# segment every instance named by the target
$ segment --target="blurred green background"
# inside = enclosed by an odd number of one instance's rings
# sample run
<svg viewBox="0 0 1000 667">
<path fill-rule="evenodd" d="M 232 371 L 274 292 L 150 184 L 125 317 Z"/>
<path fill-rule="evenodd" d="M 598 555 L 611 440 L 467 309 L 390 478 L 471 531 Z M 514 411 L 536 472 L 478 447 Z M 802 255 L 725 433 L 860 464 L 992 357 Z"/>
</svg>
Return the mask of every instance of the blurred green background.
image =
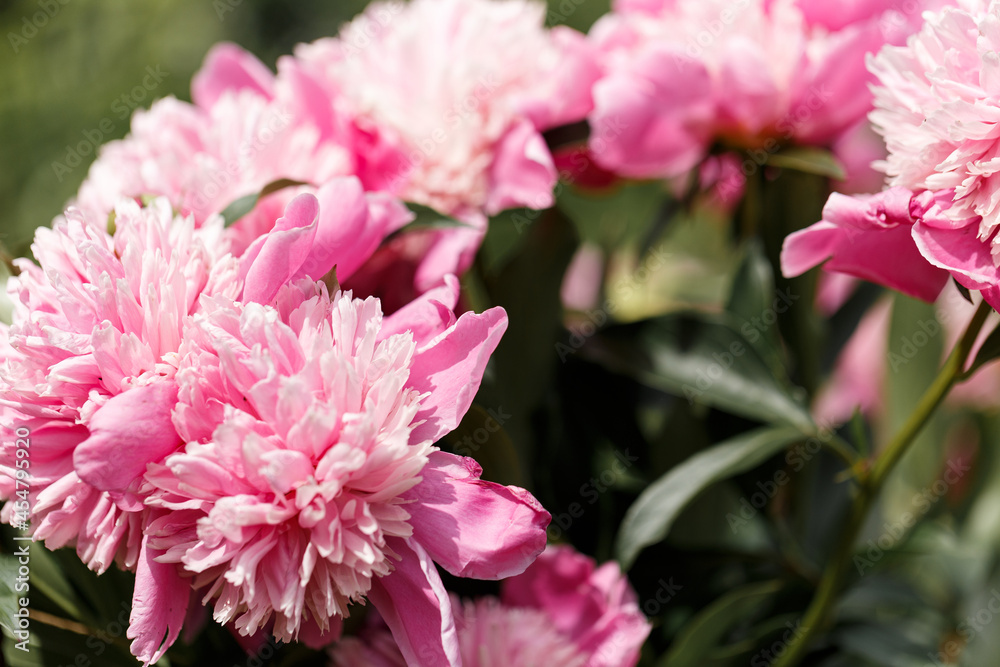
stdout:
<svg viewBox="0 0 1000 667">
<path fill-rule="evenodd" d="M 223 40 L 236 42 L 257 55 L 271 68 L 280 55 L 290 53 L 295 44 L 335 34 L 340 26 L 364 8 L 366 0 L 142 0 L 30 0 L 0 3 L 0 90 L 0 156 L 0 241 L 15 257 L 26 253 L 34 228 L 49 223 L 76 191 L 95 156 L 91 151 L 74 167 L 73 148 L 98 136 L 101 143 L 124 136 L 128 132 L 131 107 L 149 107 L 154 99 L 170 95 L 189 101 L 189 82 L 212 44 Z M 564 23 L 585 31 L 608 8 L 609 0 L 550 0 L 549 23 Z M 141 89 L 147 66 L 166 74 L 151 92 Z"/>
</svg>

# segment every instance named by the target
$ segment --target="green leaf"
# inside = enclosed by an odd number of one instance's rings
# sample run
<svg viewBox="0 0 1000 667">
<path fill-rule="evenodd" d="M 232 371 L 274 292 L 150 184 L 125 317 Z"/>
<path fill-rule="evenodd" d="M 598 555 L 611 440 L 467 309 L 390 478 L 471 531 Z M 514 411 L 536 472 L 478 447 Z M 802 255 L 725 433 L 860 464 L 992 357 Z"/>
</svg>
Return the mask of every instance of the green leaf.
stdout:
<svg viewBox="0 0 1000 667">
<path fill-rule="evenodd" d="M 702 667 L 708 664 L 708 659 L 723 643 L 730 630 L 738 623 L 759 612 L 783 588 L 783 582 L 776 580 L 746 585 L 730 592 L 716 600 L 704 609 L 685 626 L 672 645 L 670 651 L 659 663 L 660 667 Z M 716 660 L 714 664 L 724 664 Z"/>
<path fill-rule="evenodd" d="M 795 306 L 794 300 L 791 304 L 775 291 L 774 273 L 759 240 L 754 238 L 746 243 L 741 263 L 734 278 L 733 285 L 725 310 L 733 317 L 735 330 L 752 332 L 753 343 L 763 358 L 775 369 L 783 368 L 780 352 L 780 341 L 777 325 L 766 325 L 764 319 L 770 315 L 776 318 L 778 314 L 776 307 L 787 309 Z"/>
<path fill-rule="evenodd" d="M 88 613 L 86 603 L 80 599 L 66 574 L 66 570 L 61 566 L 56 555 L 39 543 L 22 542 L 30 545 L 31 587 L 42 593 L 60 608 L 71 620 L 89 623 L 93 621 L 92 615 Z"/>
<path fill-rule="evenodd" d="M 753 238 L 745 245 L 743 258 L 735 276 L 732 290 L 726 306 L 726 310 L 748 321 L 771 307 L 774 296 L 774 280 L 772 268 L 764 255 L 759 241 Z"/>
<path fill-rule="evenodd" d="M 135 667 L 139 664 L 125 647 L 114 642 L 109 643 L 96 634 L 86 635 L 51 626 L 38 619 L 32 618 L 29 628 L 30 636 L 26 651 L 16 648 L 15 644 L 16 640 L 5 632 L 3 644 L 3 654 L 6 664 L 10 667 L 52 667 L 64 665 L 99 665 L 103 667 Z M 155 664 L 159 667 L 167 667 L 169 661 L 165 657 Z M 122 627 L 120 636 L 115 639 L 125 643 L 129 641 L 123 636 L 126 629 Z"/>
<path fill-rule="evenodd" d="M 647 488 L 627 511 L 618 534 L 616 548 L 618 558 L 624 569 L 628 569 L 643 549 L 664 539 L 681 511 L 699 494 L 714 483 L 752 469 L 794 442 L 803 438 L 803 434 L 797 429 L 786 427 L 768 427 L 742 434 L 701 452 L 674 468 Z"/>
<path fill-rule="evenodd" d="M 801 398 L 801 392 L 795 392 L 784 377 L 775 377 L 779 369 L 759 352 L 759 331 L 745 327 L 738 331 L 723 318 L 700 314 L 673 314 L 634 324 L 607 328 L 589 339 L 581 349 L 583 356 L 611 370 L 631 377 L 642 384 L 687 398 L 691 402 L 713 406 L 751 419 L 793 425 L 808 433 L 814 430 L 812 419 Z"/>
<path fill-rule="evenodd" d="M 15 556 L 3 553 L 0 557 L 0 627 L 11 633 L 13 618 L 19 607 L 18 600 L 19 594 L 14 590 L 19 565 Z"/>
<path fill-rule="evenodd" d="M 259 200 L 279 190 L 289 187 L 308 184 L 304 182 L 287 179 L 278 179 L 264 186 L 259 192 L 246 195 L 231 202 L 221 213 L 226 227 L 230 226 L 252 211 Z"/>
<path fill-rule="evenodd" d="M 843 166 L 829 150 L 807 147 L 791 147 L 769 156 L 766 164 L 777 167 L 825 177 L 842 181 L 846 176 L 846 172 Z"/>
</svg>

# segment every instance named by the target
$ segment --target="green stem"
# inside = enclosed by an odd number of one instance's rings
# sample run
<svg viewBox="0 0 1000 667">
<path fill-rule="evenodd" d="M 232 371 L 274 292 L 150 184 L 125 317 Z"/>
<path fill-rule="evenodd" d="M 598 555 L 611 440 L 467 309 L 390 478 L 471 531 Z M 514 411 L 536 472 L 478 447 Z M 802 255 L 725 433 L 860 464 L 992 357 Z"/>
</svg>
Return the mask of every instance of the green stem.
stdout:
<svg viewBox="0 0 1000 667">
<path fill-rule="evenodd" d="M 853 501 L 848 518 L 836 547 L 825 569 L 813 599 L 802 621 L 802 632 L 794 637 L 773 667 L 796 667 L 805 655 L 813 638 L 826 626 L 831 611 L 836 601 L 854 551 L 854 545 L 866 520 L 872 505 L 886 479 L 958 379 L 963 373 L 974 342 L 991 310 L 990 306 L 984 301 L 980 305 L 959 342 L 955 346 L 939 373 L 903 426 L 875 461 L 869 474 L 861 480 L 860 488 Z"/>
</svg>

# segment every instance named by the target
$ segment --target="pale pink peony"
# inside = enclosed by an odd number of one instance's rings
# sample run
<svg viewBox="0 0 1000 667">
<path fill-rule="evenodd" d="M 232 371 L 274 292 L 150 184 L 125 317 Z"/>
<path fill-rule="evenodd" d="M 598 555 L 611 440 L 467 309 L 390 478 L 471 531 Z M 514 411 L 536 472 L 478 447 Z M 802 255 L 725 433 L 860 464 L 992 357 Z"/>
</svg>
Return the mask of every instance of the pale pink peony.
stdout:
<svg viewBox="0 0 1000 667">
<path fill-rule="evenodd" d="M 958 341 L 975 312 L 976 305 L 968 302 L 956 289 L 945 289 L 935 303 L 936 320 L 923 320 L 914 324 L 912 331 L 890 341 L 891 300 L 883 300 L 873 306 L 865 315 L 838 357 L 833 374 L 819 392 L 813 406 L 813 413 L 818 422 L 843 424 L 850 420 L 856 407 L 869 416 L 884 417 L 884 397 L 887 375 L 910 363 L 914 352 L 914 341 L 941 336 L 942 355 L 946 357 Z M 989 365 L 976 372 L 972 377 L 956 386 L 949 392 L 947 403 L 954 408 L 966 407 L 978 410 L 996 410 L 1000 405 L 1000 366 Z M 973 360 L 1000 317 L 992 312 L 973 346 L 969 358 Z"/>
<path fill-rule="evenodd" d="M 382 138 L 377 129 L 361 124 L 346 111 L 336 91 L 329 91 L 292 56 L 279 59 L 277 76 L 252 55 L 229 43 L 213 47 L 192 83 L 193 105 L 168 97 L 133 115 L 130 135 L 103 147 L 75 201 L 82 208 L 105 214 L 119 198 L 164 194 L 182 213 L 194 215 L 196 224 L 269 186 L 283 186 L 261 198 L 227 233 L 235 255 L 240 255 L 262 235 L 268 232 L 293 198 L 306 192 L 320 196 L 322 188 L 346 175 L 355 175 L 365 190 L 387 192 L 404 156 Z M 385 199 L 362 231 L 351 225 L 340 230 L 348 238 L 356 232 L 372 243 L 351 256 L 351 266 L 338 265 L 338 277 L 345 280 L 358 273 L 351 286 L 367 293 L 391 298 L 393 309 L 440 283 L 445 275 L 462 272 L 469 266 L 483 236 L 483 220 L 474 217 L 475 227 L 413 232 L 380 247 L 388 237 L 413 218 L 404 208 Z M 409 272 L 387 273 L 383 264 L 411 266 Z M 324 216 L 339 210 L 334 202 L 323 202 Z M 423 249 L 418 253 L 399 252 L 400 244 Z M 366 262 L 377 251 L 380 259 Z"/>
<path fill-rule="evenodd" d="M 930 191 L 938 202 L 935 219 L 914 230 L 914 241 L 929 262 L 948 271 L 969 289 L 980 289 L 992 306 L 1000 305 L 996 287 L 1000 282 L 1000 244 L 996 239 L 1000 197 L 996 120 L 1000 117 L 997 95 L 1000 91 L 1000 63 L 995 56 L 1000 45 L 1000 3 L 972 0 L 960 2 L 960 8 L 948 8 L 928 16 L 924 28 L 903 47 L 886 48 L 869 63 L 880 82 L 875 89 L 876 109 L 871 115 L 872 123 L 885 139 L 889 155 L 882 165 L 890 184 L 920 193 Z"/>
<path fill-rule="evenodd" d="M 184 323 L 198 308 L 201 294 L 216 294 L 233 298 L 238 294 L 236 262 L 227 255 L 220 219 L 211 220 L 195 231 L 193 219 L 176 219 L 167 200 L 159 199 L 144 209 L 134 202 L 122 202 L 115 208 L 115 236 L 100 229 L 101 223 L 72 208 L 51 229 L 39 228 L 32 249 L 40 267 L 27 260 L 16 260 L 22 273 L 7 286 L 15 302 L 14 322 L 6 336 L 11 351 L 0 371 L 0 398 L 32 432 L 32 523 L 34 539 L 45 540 L 50 549 L 72 544 L 87 565 L 101 573 L 115 560 L 130 570 L 137 562 L 140 538 L 136 517 L 121 508 L 137 509 L 133 500 L 106 492 L 111 481 L 125 490 L 145 469 L 136 462 L 138 444 L 127 439 L 116 447 L 116 467 L 106 465 L 83 483 L 74 468 L 74 457 L 87 455 L 89 446 L 102 437 L 114 438 L 115 415 L 135 407 L 135 396 L 153 412 L 166 406 L 168 416 Z M 13 495 L 13 443 L 3 440 L 2 496 L 7 500 Z M 177 444 L 169 434 L 154 433 L 153 447 L 169 450 Z M 140 413 L 129 420 L 137 431 L 149 428 L 150 413 Z M 11 520 L 9 504 L 4 509 L 4 520 Z"/>
<path fill-rule="evenodd" d="M 321 142 L 320 131 L 296 118 L 289 107 L 247 89 L 223 93 L 210 109 L 167 98 L 158 101 L 148 110 L 139 110 L 133 115 L 130 134 L 124 139 L 104 145 L 74 203 L 84 209 L 106 214 L 122 197 L 166 196 L 181 213 L 193 215 L 198 225 L 242 197 L 260 192 L 268 184 L 285 179 L 320 186 L 335 177 L 352 174 L 351 156 L 346 149 L 331 142 Z M 253 214 L 246 216 L 231 233 L 241 238 L 243 246 L 270 227 L 290 198 L 306 189 L 286 188 L 260 202 Z"/>
<path fill-rule="evenodd" d="M 873 78 L 865 69 L 864 57 L 887 43 L 899 43 L 919 25 L 919 12 L 903 13 L 882 3 L 857 2 L 850 11 L 834 11 L 831 3 L 784 0 L 623 0 L 591 30 L 591 39 L 601 53 L 604 75 L 594 88 L 592 153 L 600 165 L 630 177 L 669 177 L 683 174 L 703 159 L 713 142 L 770 153 L 785 144 L 830 146 L 869 111 L 873 102 L 867 87 Z"/>
<path fill-rule="evenodd" d="M 812 409 L 814 419 L 820 424 L 846 424 L 851 418 L 856 408 L 866 415 L 881 411 L 886 371 L 886 357 L 892 308 L 892 302 L 886 299 L 873 306 L 864 316 L 838 356 L 833 373 L 817 394 Z"/>
<path fill-rule="evenodd" d="M 0 372 L 3 431 L 24 427 L 30 430 L 31 453 L 29 515 L 31 534 L 52 549 L 70 545 L 90 568 L 102 573 L 114 560 L 123 568 L 136 571 L 141 582 L 150 572 L 143 528 L 148 515 L 141 503 L 146 460 L 165 457 L 181 443 L 170 425 L 170 414 L 177 395 L 176 375 L 182 338 L 188 318 L 201 307 L 204 294 L 232 300 L 240 293 L 236 261 L 228 253 L 220 218 L 210 218 L 197 230 L 192 217 L 176 218 L 169 203 L 161 197 L 144 208 L 127 199 L 114 207 L 114 236 L 102 229 L 108 217 L 97 219 L 73 208 L 50 229 L 38 229 L 32 250 L 40 265 L 18 259 L 21 274 L 7 285 L 16 303 L 13 324 L 5 336 L 9 349 Z M 17 497 L 15 440 L 5 438 L 0 453 L 0 494 L 6 501 Z M 20 525 L 25 517 L 14 513 L 15 503 L 6 503 L 2 519 Z M 131 622 L 144 613 L 141 588 L 137 586 Z M 170 628 L 172 638 L 180 631 L 178 625 Z"/>
<path fill-rule="evenodd" d="M 184 346 L 177 380 L 181 390 L 172 421 L 186 446 L 147 471 L 146 479 L 158 489 L 146 504 L 164 511 L 149 524 L 150 545 L 161 564 L 175 563 L 214 607 L 215 619 L 249 635 L 267 625 L 278 639 L 288 641 L 313 628 L 334 633 L 352 605 L 370 600 L 386 620 L 407 659 L 414 664 L 459 665 L 458 648 L 450 602 L 433 563 L 460 577 L 499 578 L 521 573 L 543 548 L 548 515 L 526 491 L 480 481 L 480 468 L 471 460 L 436 451 L 432 443 L 457 426 L 477 391 L 487 361 L 507 324 L 502 309 L 454 317 L 459 282 L 450 277 L 444 285 L 384 319 L 377 299 L 354 299 L 349 292 L 329 295 L 323 283 L 302 281 L 280 288 L 270 305 L 219 299 L 195 319 Z M 180 621 L 182 607 L 150 617 L 139 631 L 158 642 L 164 628 Z M 147 604 L 154 609 L 177 591 L 177 584 L 151 585 Z"/>
<path fill-rule="evenodd" d="M 634 592 L 616 564 L 610 563 L 596 569 L 593 560 L 567 547 L 548 548 L 524 573 L 503 582 L 501 599 L 484 598 L 462 604 L 454 598 L 457 632 L 464 667 L 491 667 L 495 665 L 526 667 L 633 667 L 638 661 L 640 648 L 650 631 L 650 625 L 640 611 Z M 332 649 L 332 667 L 399 667 L 406 664 L 390 644 L 387 634 L 376 626 L 364 633 L 362 638 L 345 638 Z"/>
<path fill-rule="evenodd" d="M 402 197 L 463 218 L 484 210 L 488 215 L 513 206 L 550 207 L 557 174 L 541 130 L 583 119 L 591 107 L 589 87 L 598 74 L 584 37 L 566 28 L 544 29 L 545 5 L 527 0 L 417 0 L 409 4 L 375 3 L 336 37 L 297 47 L 296 55 L 305 70 L 323 81 L 329 96 L 349 106 L 349 113 L 368 123 L 400 150 L 405 160 L 392 176 L 397 185 L 389 189 Z M 354 37 L 372 27 L 370 40 L 361 43 Z"/>
</svg>

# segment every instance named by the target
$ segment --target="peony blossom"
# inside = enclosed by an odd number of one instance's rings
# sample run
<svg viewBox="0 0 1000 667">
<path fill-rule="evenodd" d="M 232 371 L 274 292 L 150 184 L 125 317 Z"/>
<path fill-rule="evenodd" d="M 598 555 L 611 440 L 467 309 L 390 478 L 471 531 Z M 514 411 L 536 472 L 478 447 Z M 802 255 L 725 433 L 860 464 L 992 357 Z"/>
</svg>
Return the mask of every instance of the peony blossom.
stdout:
<svg viewBox="0 0 1000 667">
<path fill-rule="evenodd" d="M 960 338 L 977 307 L 969 302 L 956 289 L 944 290 L 935 303 L 936 320 L 923 320 L 916 324 L 911 334 L 890 341 L 892 302 L 882 299 L 866 313 L 838 356 L 834 370 L 828 381 L 821 389 L 814 402 L 813 413 L 818 423 L 847 423 L 857 407 L 866 415 L 885 417 L 883 399 L 886 389 L 887 372 L 894 373 L 911 361 L 913 340 L 941 336 L 942 356 L 946 357 Z M 948 404 L 955 407 L 961 406 L 981 410 L 995 410 L 1000 404 L 1000 367 L 989 365 L 978 370 L 974 375 L 953 388 L 946 399 Z M 992 313 L 973 345 L 968 358 L 974 359 L 1000 317 Z"/>
<path fill-rule="evenodd" d="M 322 81 L 328 94 L 399 149 L 404 159 L 392 178 L 397 184 L 389 189 L 402 197 L 466 219 L 484 210 L 489 215 L 514 206 L 550 207 L 557 173 L 541 131 L 583 119 L 591 108 L 589 88 L 598 73 L 583 36 L 567 28 L 544 29 L 545 5 L 527 0 L 417 0 L 409 4 L 374 3 L 338 36 L 298 47 L 295 54 L 305 71 Z M 358 45 L 351 36 L 375 25 L 370 42 Z"/>
<path fill-rule="evenodd" d="M 40 265 L 17 259 L 20 275 L 9 280 L 8 289 L 15 302 L 14 322 L 4 337 L 10 349 L 0 370 L 0 400 L 10 411 L 4 424 L 20 423 L 32 431 L 31 527 L 35 539 L 44 540 L 51 549 L 74 544 L 83 562 L 100 573 L 114 561 L 131 570 L 136 564 L 141 540 L 135 502 L 124 493 L 142 473 L 136 442 L 116 432 L 115 423 L 125 414 L 137 432 L 149 428 L 151 414 L 170 410 L 179 350 L 186 318 L 199 309 L 201 294 L 213 294 L 233 299 L 238 292 L 236 263 L 227 253 L 220 219 L 212 219 L 196 231 L 192 218 L 176 219 L 167 200 L 158 199 L 145 208 L 127 200 L 115 208 L 113 237 L 80 210 L 72 209 L 50 229 L 39 229 L 32 250 Z M 84 461 L 101 439 L 116 449 L 116 467 L 103 466 L 79 476 L 73 461 Z M 14 444 L 3 440 L 0 492 L 5 500 L 14 496 Z M 169 435 L 152 430 L 149 445 L 164 454 L 177 444 Z M 5 505 L 3 519 L 11 522 L 11 504 Z M 112 485 L 123 493 L 108 494 Z"/>
<path fill-rule="evenodd" d="M 873 77 L 865 70 L 865 56 L 887 43 L 899 43 L 919 25 L 919 11 L 903 15 L 887 2 L 856 2 L 846 11 L 838 4 L 806 0 L 746 0 L 735 3 L 725 0 L 618 0 L 615 11 L 598 21 L 589 35 L 599 51 L 604 73 L 594 88 L 594 110 L 591 115 L 592 153 L 600 165 L 629 177 L 673 177 L 687 172 L 705 157 L 714 141 L 758 152 L 773 152 L 785 143 L 830 147 L 869 111 L 873 101 L 867 88 Z"/>
<path fill-rule="evenodd" d="M 177 217 L 165 197 L 145 205 L 122 199 L 110 220 L 73 208 L 51 229 L 39 229 L 33 249 L 40 265 L 18 259 L 21 275 L 8 282 L 17 307 L 0 349 L 0 410 L 4 433 L 29 428 L 32 444 L 30 515 L 23 516 L 15 502 L 4 505 L 4 521 L 29 524 L 34 538 L 54 548 L 73 544 L 86 564 L 101 573 L 114 561 L 137 574 L 129 633 L 134 654 L 146 663 L 155 662 L 179 635 L 192 586 L 216 579 L 205 595 L 217 599 L 216 617 L 249 634 L 270 621 L 278 636 L 311 638 L 335 629 L 348 604 L 370 596 L 390 619 L 396 604 L 399 636 L 437 642 L 441 654 L 454 652 L 448 641 L 452 620 L 429 558 L 458 574 L 490 578 L 519 573 L 542 548 L 548 516 L 527 492 L 480 482 L 476 464 L 434 451 L 433 442 L 456 426 L 473 399 L 486 363 L 507 323 L 502 310 L 454 317 L 459 285 L 453 276 L 383 320 L 377 300 L 330 299 L 322 282 L 341 266 L 348 276 L 369 256 L 403 208 L 385 195 L 364 193 L 356 179 L 338 179 L 289 201 L 281 217 L 238 258 L 233 256 L 220 217 L 211 215 L 198 227 L 193 215 Z M 206 567 L 200 525 L 244 505 L 253 488 L 276 507 L 264 518 L 274 544 L 294 550 L 296 541 L 279 518 L 286 494 L 306 483 L 314 497 L 300 508 L 302 532 L 315 535 L 316 574 L 291 587 L 292 603 L 269 597 L 279 558 L 264 561 L 260 575 L 264 589 L 239 582 L 250 563 L 241 537 L 227 559 Z M 265 455 L 258 463 L 307 477 L 260 488 L 261 472 L 239 467 L 230 487 L 215 490 L 218 509 L 212 512 L 196 454 L 216 445 L 222 457 L 238 456 L 258 438 L 291 438 L 320 470 L 307 473 L 291 454 Z M 17 494 L 14 437 L 0 449 L 0 494 L 9 501 Z M 430 605 L 440 620 L 436 635 L 409 622 L 409 603 Z M 244 317 L 246 340 L 219 342 L 218 329 Z M 314 530 L 326 504 L 345 521 L 347 536 L 329 522 Z M 303 400 L 301 383 L 315 383 L 314 403 Z M 176 501 L 176 495 L 194 491 L 202 503 Z M 210 400 L 191 400 L 211 387 Z M 253 401 L 232 393 L 239 386 Z M 265 534 L 254 545 L 269 545 Z"/>
<path fill-rule="evenodd" d="M 996 118 L 1000 108 L 996 98 L 1000 88 L 995 75 L 1000 69 L 995 53 L 1000 46 L 1000 3 L 970 0 L 928 16 L 924 28 L 902 47 L 885 48 L 869 65 L 880 81 L 875 91 L 877 109 L 870 116 L 877 131 L 884 136 L 889 154 L 882 166 L 891 184 L 918 192 L 931 191 L 940 202 L 935 222 L 924 227 L 923 234 L 914 229 L 914 239 L 927 261 L 950 272 L 960 283 L 971 289 L 980 289 L 992 306 L 1000 305 L 996 287 L 1000 282 L 1000 242 L 996 241 L 1000 188 L 997 184 Z"/>
<path fill-rule="evenodd" d="M 13 324 L 5 336 L 6 358 L 0 370 L 0 413 L 5 431 L 28 428 L 31 445 L 30 491 L 25 511 L 10 501 L 3 506 L 3 520 L 20 526 L 27 523 L 33 537 L 52 549 L 70 545 L 90 568 L 102 573 L 114 561 L 143 578 L 149 571 L 144 525 L 148 515 L 141 501 L 146 460 L 164 457 L 181 444 L 170 425 L 170 414 L 177 397 L 178 354 L 189 317 L 201 309 L 203 295 L 233 300 L 239 293 L 238 265 L 228 251 L 220 218 L 212 217 L 196 230 L 193 217 L 176 218 L 167 200 L 160 198 L 144 208 L 127 199 L 114 207 L 114 235 L 101 228 L 109 223 L 72 208 L 51 229 L 39 228 L 32 250 L 40 265 L 18 259 L 21 274 L 8 282 L 16 304 Z M 5 501 L 18 497 L 15 440 L 5 438 L 0 453 L 0 493 Z M 131 620 L 143 613 L 142 591 L 138 589 Z M 175 638 L 180 626 L 169 629 Z"/>
<path fill-rule="evenodd" d="M 487 361 L 507 325 L 503 309 L 453 316 L 459 283 L 450 277 L 446 284 L 385 318 L 376 298 L 356 299 L 348 292 L 329 294 L 324 284 L 305 279 L 280 288 L 269 304 L 216 299 L 192 322 L 176 374 L 179 392 L 172 422 L 185 446 L 159 463 L 151 463 L 144 478 L 156 489 L 146 504 L 161 513 L 148 524 L 149 546 L 157 564 L 176 568 L 207 602 L 214 601 L 214 618 L 248 636 L 267 626 L 277 639 L 291 641 L 303 633 L 335 635 L 353 605 L 371 601 L 386 621 L 407 660 L 414 664 L 457 665 L 460 659 L 451 604 L 437 573 L 435 562 L 456 576 L 496 579 L 521 573 L 543 548 L 549 516 L 526 490 L 483 482 L 476 462 L 436 450 L 432 443 L 457 426 L 477 391 Z M 178 582 L 147 580 L 146 608 L 156 610 L 131 629 L 144 641 L 142 655 L 147 660 L 167 629 L 182 622 L 185 611 L 180 602 Z"/>
<path fill-rule="evenodd" d="M 940 276 L 949 274 L 968 289 L 980 290 L 991 305 L 1000 307 L 1000 251 L 995 240 L 998 192 L 991 176 L 994 161 L 991 133 L 997 108 L 990 74 L 997 67 L 992 39 L 999 39 L 1000 3 L 965 2 L 962 9 L 950 8 L 928 15 L 926 25 L 902 47 L 887 47 L 869 63 L 880 82 L 875 89 L 877 110 L 870 114 L 875 127 L 885 138 L 889 157 L 880 165 L 888 175 L 891 188 L 873 197 L 845 198 L 834 194 L 824 210 L 824 220 L 787 238 L 781 259 L 785 275 L 795 275 L 832 256 L 825 268 L 870 279 L 930 302 L 938 295 Z"/>
<path fill-rule="evenodd" d="M 640 648 L 650 631 L 650 626 L 639 609 L 635 594 L 616 564 L 609 563 L 597 569 L 591 559 L 567 547 L 549 547 L 523 574 L 503 581 L 501 599 L 488 597 L 462 603 L 453 595 L 458 638 L 464 667 L 490 667 L 494 665 L 515 665 L 521 667 L 632 667 L 638 662 Z M 384 631 L 375 626 L 360 638 L 345 638 L 332 649 L 332 667 L 400 667 L 407 664 Z"/>
</svg>

